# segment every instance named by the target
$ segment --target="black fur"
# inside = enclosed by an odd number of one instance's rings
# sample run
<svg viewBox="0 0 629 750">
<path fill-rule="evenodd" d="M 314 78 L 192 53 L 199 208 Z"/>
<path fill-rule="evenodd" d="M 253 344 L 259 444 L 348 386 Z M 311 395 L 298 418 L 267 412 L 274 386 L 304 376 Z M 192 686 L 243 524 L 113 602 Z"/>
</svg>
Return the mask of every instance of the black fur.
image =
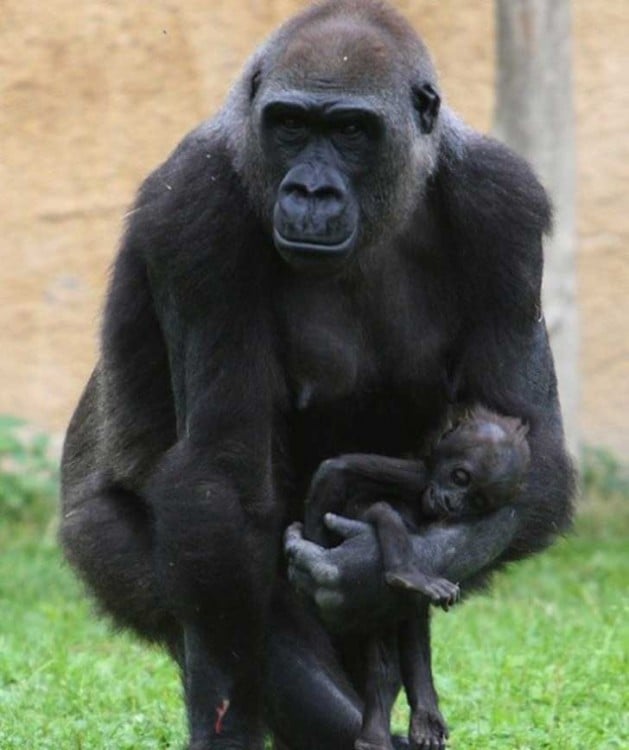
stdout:
<svg viewBox="0 0 629 750">
<path fill-rule="evenodd" d="M 422 43 L 398 15 L 382 3 L 348 1 L 322 3 L 286 25 L 252 59 L 217 118 L 195 130 L 142 186 L 114 267 L 105 310 L 100 358 L 70 425 L 64 451 L 61 537 L 67 556 L 106 611 L 119 623 L 167 646 L 182 666 L 193 749 L 261 747 L 263 697 L 273 732 L 291 747 L 349 748 L 360 727 L 360 700 L 320 626 L 291 599 L 279 559 L 282 527 L 303 515 L 303 496 L 313 472 L 322 460 L 348 451 L 399 455 L 419 449 L 442 418 L 449 397 L 519 416 L 530 424 L 531 468 L 512 539 L 498 556 L 488 557 L 486 539 L 498 537 L 490 525 L 459 528 L 467 542 L 458 560 L 462 579 L 543 548 L 569 524 L 574 479 L 564 447 L 553 366 L 540 309 L 541 238 L 551 215 L 544 192 L 524 162 L 498 143 L 470 131 L 443 105 L 434 123 L 418 122 L 412 87 L 428 84 L 438 91 L 433 67 Z M 260 108 L 271 90 L 312 102 L 314 94 L 343 100 L 353 94 L 374 108 L 384 133 L 369 172 L 334 162 L 350 198 L 360 207 L 359 233 L 342 266 L 321 264 L 314 274 L 296 272 L 274 248 L 272 210 L 285 167 L 269 160 L 260 129 Z M 278 676 L 281 664 L 296 673 L 290 690 Z"/>
</svg>

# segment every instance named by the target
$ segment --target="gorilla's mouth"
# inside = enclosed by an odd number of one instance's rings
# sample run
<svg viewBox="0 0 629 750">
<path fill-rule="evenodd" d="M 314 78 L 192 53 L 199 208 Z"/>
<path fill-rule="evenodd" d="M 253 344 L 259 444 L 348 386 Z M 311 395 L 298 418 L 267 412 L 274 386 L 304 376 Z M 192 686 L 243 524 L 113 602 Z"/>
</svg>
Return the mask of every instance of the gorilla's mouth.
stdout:
<svg viewBox="0 0 629 750">
<path fill-rule="evenodd" d="M 308 237 L 290 237 L 283 234 L 275 227 L 273 231 L 273 237 L 276 248 L 283 259 L 292 265 L 316 271 L 318 265 L 322 272 L 328 270 L 331 265 L 337 266 L 348 258 L 356 243 L 358 230 L 355 226 L 352 231 L 341 241 L 331 242 Z"/>
<path fill-rule="evenodd" d="M 444 519 L 453 515 L 455 511 L 450 502 L 449 498 L 446 494 L 439 492 L 431 483 L 422 494 L 422 508 L 424 513 L 431 518 L 440 519 Z"/>
</svg>

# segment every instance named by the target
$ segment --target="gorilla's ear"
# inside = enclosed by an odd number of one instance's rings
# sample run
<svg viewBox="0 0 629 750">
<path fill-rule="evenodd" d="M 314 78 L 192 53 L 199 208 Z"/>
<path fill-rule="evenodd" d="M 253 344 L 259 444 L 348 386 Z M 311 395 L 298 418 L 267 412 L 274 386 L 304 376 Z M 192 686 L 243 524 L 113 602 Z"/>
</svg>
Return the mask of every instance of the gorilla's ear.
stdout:
<svg viewBox="0 0 629 750">
<path fill-rule="evenodd" d="M 425 134 L 429 134 L 433 129 L 440 107 L 440 97 L 435 88 L 429 83 L 412 86 L 412 95 L 413 105 L 417 112 L 419 117 L 420 130 Z"/>
<path fill-rule="evenodd" d="M 249 88 L 250 101 L 253 101 L 259 88 L 261 81 L 262 73 L 260 69 L 257 69 L 253 74 L 250 80 L 250 90 Z"/>
</svg>

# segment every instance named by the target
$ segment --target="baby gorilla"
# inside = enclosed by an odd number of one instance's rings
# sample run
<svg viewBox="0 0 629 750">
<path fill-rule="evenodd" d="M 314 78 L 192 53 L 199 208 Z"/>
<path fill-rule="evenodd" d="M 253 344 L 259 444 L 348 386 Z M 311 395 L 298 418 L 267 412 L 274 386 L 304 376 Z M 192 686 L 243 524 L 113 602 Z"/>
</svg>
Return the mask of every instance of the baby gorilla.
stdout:
<svg viewBox="0 0 629 750">
<path fill-rule="evenodd" d="M 307 498 L 304 534 L 308 539 L 327 546 L 334 543 L 324 523 L 324 515 L 330 512 L 367 521 L 374 525 L 380 544 L 386 581 L 391 585 L 424 595 L 431 602 L 447 609 L 460 598 L 457 584 L 418 569 L 414 561 L 411 533 L 427 523 L 446 522 L 488 513 L 507 504 L 514 498 L 524 482 L 530 459 L 526 427 L 518 419 L 499 415 L 477 405 L 457 420 L 454 426 L 442 435 L 424 460 L 404 460 L 364 454 L 350 454 L 324 462 L 313 478 Z M 398 625 L 393 642 L 384 634 L 375 635 L 369 645 L 366 697 L 362 729 L 355 746 L 359 750 L 388 750 L 392 747 L 389 735 L 390 707 L 382 682 L 388 665 L 398 659 L 411 711 L 410 740 L 414 748 L 442 748 L 447 736 L 447 727 L 438 709 L 438 701 L 432 679 L 429 644 L 425 625 L 428 604 L 426 599 L 414 597 L 408 617 Z"/>
</svg>

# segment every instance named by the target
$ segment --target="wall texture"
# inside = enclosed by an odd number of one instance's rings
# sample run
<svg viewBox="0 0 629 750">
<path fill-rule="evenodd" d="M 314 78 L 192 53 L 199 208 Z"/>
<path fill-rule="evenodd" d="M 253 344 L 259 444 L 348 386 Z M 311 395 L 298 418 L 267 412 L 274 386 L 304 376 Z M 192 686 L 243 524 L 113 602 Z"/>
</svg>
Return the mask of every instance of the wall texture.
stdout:
<svg viewBox="0 0 629 750">
<path fill-rule="evenodd" d="M 108 271 L 122 228 L 124 214 L 142 177 L 163 159 L 184 133 L 216 108 L 251 48 L 283 18 L 306 4 L 295 0 L 243 0 L 237 4 L 223 0 L 136 0 L 92 0 L 80 4 L 70 0 L 0 0 L 0 412 L 13 412 L 54 430 L 63 430 L 95 359 L 99 312 Z M 582 429 L 586 440 L 626 450 L 629 443 L 627 408 L 629 404 L 629 268 L 627 247 L 629 243 L 629 87 L 625 84 L 629 61 L 629 6 L 625 0 L 574 0 L 575 72 L 579 166 L 580 301 L 582 312 Z M 493 2 L 462 3 L 455 0 L 400 0 L 396 3 L 412 20 L 433 50 L 448 100 L 474 126 L 485 131 L 491 126 L 493 93 Z"/>
</svg>

